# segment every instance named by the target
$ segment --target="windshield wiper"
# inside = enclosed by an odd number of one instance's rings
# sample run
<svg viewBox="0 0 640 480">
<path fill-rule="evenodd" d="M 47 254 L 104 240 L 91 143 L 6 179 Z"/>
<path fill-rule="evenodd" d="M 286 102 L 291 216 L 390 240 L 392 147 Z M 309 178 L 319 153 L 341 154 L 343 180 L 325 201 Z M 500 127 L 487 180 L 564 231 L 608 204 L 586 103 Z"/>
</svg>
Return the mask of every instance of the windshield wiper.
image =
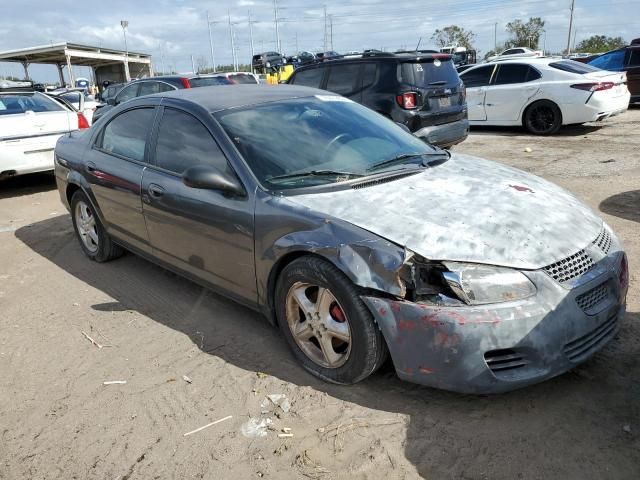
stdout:
<svg viewBox="0 0 640 480">
<path fill-rule="evenodd" d="M 401 154 L 394 157 L 377 163 L 366 169 L 366 171 L 371 171 L 375 170 L 401 162 L 408 159 L 417 157 L 427 155 L 427 153 L 414 152 L 414 153 Z"/>
<path fill-rule="evenodd" d="M 296 172 L 275 176 L 268 178 L 267 181 L 290 179 L 296 178 L 313 177 L 323 177 L 328 176 L 343 177 L 352 178 L 361 177 L 364 175 L 351 172 L 328 170 L 310 170 L 312 171 Z"/>
<path fill-rule="evenodd" d="M 451 153 L 446 150 L 439 150 L 432 153 L 425 152 L 423 153 L 412 153 L 402 154 L 387 160 L 382 161 L 371 166 L 365 171 L 374 171 L 398 163 L 400 163 L 408 159 L 423 156 L 430 157 L 429 160 L 425 159 L 420 164 L 425 167 L 430 166 L 435 166 L 446 161 L 451 157 Z"/>
</svg>

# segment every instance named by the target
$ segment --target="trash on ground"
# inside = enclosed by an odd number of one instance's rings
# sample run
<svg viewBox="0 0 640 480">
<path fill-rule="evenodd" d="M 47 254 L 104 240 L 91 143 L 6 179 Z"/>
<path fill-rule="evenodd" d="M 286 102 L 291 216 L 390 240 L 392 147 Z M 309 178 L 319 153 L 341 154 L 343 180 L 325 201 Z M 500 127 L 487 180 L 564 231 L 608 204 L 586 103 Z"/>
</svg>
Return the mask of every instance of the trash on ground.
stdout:
<svg viewBox="0 0 640 480">
<path fill-rule="evenodd" d="M 277 437 L 282 438 L 290 438 L 294 436 L 292 433 L 281 433 L 277 435 L 279 436 Z"/>
<path fill-rule="evenodd" d="M 264 378 L 268 377 L 268 375 L 262 372 L 258 371 L 257 370 L 256 374 L 258 377 L 259 378 Z"/>
<path fill-rule="evenodd" d="M 288 413 L 290 411 L 291 405 L 289 400 L 285 394 L 271 394 L 266 396 L 266 397 L 261 404 L 261 407 L 264 409 L 269 408 L 271 404 L 272 404 L 280 408 L 284 413 Z"/>
<path fill-rule="evenodd" d="M 630 434 L 631 432 L 631 426 L 627 424 L 623 426 L 623 431 Z"/>
<path fill-rule="evenodd" d="M 104 348 L 102 347 L 104 346 L 100 344 L 87 334 L 86 332 L 82 331 L 81 333 L 94 345 L 100 349 Z"/>
<path fill-rule="evenodd" d="M 103 385 L 112 385 L 121 384 L 125 384 L 128 382 L 125 380 L 114 380 L 112 381 L 105 381 L 104 380 Z"/>
<path fill-rule="evenodd" d="M 529 147 L 526 147 L 524 150 L 524 152 L 529 153 L 533 152 L 531 151 L 533 150 Z"/>
<path fill-rule="evenodd" d="M 187 436 L 198 432 L 210 427 L 214 425 L 230 419 L 233 417 L 230 415 L 228 416 L 220 419 L 205 425 L 187 433 L 183 434 L 183 436 Z"/>
<path fill-rule="evenodd" d="M 265 437 L 272 422 L 270 418 L 251 418 L 247 421 L 241 425 L 241 432 L 244 436 L 248 438 L 252 438 Z"/>
<path fill-rule="evenodd" d="M 184 381 L 190 384 L 192 383 L 192 379 L 186 375 L 183 375 L 182 378 Z"/>
</svg>

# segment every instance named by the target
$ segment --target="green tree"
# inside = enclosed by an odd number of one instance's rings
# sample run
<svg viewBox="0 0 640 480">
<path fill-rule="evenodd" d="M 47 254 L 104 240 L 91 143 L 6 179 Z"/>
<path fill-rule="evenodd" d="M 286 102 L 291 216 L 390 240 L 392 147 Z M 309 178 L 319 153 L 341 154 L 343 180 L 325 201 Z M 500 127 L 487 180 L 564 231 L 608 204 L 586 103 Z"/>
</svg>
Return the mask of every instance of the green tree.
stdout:
<svg viewBox="0 0 640 480">
<path fill-rule="evenodd" d="M 438 29 L 437 28 L 431 38 L 440 48 L 452 45 L 464 47 L 468 49 L 472 49 L 472 43 L 476 35 L 472 31 L 459 27 L 455 25 L 451 25 L 443 28 L 442 30 Z"/>
<path fill-rule="evenodd" d="M 520 47 L 528 47 L 534 49 L 538 48 L 540 37 L 544 30 L 545 21 L 538 17 L 532 17 L 525 23 L 518 19 L 516 19 L 506 24 L 506 30 L 510 33 L 511 37 L 505 44 L 505 48 Z"/>
<path fill-rule="evenodd" d="M 622 37 L 610 37 L 603 35 L 594 35 L 582 41 L 575 48 L 575 52 L 596 53 L 600 53 L 612 50 L 625 46 L 626 44 Z"/>
</svg>

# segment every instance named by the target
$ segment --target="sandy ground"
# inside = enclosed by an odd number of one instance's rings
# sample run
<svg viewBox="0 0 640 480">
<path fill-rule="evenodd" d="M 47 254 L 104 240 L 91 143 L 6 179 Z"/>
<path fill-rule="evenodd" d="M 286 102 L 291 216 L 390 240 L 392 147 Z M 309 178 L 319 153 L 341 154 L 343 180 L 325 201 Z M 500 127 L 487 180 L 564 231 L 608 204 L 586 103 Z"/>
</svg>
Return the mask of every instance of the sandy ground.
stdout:
<svg viewBox="0 0 640 480">
<path fill-rule="evenodd" d="M 581 367 L 546 383 L 497 397 L 462 396 L 400 382 L 389 366 L 355 387 L 339 387 L 319 382 L 297 366 L 279 333 L 257 315 L 130 254 L 112 263 L 97 265 L 86 260 L 72 234 L 70 218 L 61 205 L 51 175 L 36 175 L 3 183 L 0 192 L 0 479 L 93 479 L 246 478 L 377 479 L 384 478 L 543 479 L 640 479 L 640 175 L 640 108 L 600 125 L 566 129 L 553 138 L 534 138 L 517 129 L 475 131 L 457 150 L 508 163 L 561 184 L 600 212 L 626 243 L 632 269 L 627 315 L 618 338 Z M 274 423 L 265 437 L 246 438 L 240 429 L 251 418 L 268 418 Z M 262 414 L 265 394 L 287 394 L 292 409 Z M 182 434 L 231 414 L 231 418 L 187 437 Z M 291 427 L 293 438 L 278 438 L 279 430 Z M 83 331 L 105 347 L 98 349 L 83 336 Z M 102 385 L 112 380 L 126 380 L 126 384 Z"/>
</svg>

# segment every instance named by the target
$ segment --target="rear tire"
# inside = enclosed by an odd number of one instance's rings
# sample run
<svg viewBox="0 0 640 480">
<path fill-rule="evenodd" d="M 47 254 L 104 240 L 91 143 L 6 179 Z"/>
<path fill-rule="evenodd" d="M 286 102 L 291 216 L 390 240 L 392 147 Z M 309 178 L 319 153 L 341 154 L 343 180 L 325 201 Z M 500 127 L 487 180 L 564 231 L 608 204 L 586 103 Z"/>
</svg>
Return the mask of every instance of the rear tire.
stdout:
<svg viewBox="0 0 640 480">
<path fill-rule="evenodd" d="M 280 329 L 295 356 L 306 370 L 325 381 L 340 384 L 354 384 L 369 376 L 383 364 L 387 356 L 387 348 L 383 337 L 370 312 L 361 299 L 358 290 L 344 274 L 328 261 L 312 256 L 305 256 L 295 260 L 285 267 L 278 278 L 275 293 L 275 308 Z"/>
<path fill-rule="evenodd" d="M 70 204 L 72 221 L 75 233 L 84 252 L 91 260 L 98 262 L 105 262 L 119 257 L 125 252 L 120 246 L 114 243 L 106 231 L 95 211 L 91 203 L 83 191 L 79 190 L 73 194 Z"/>
<path fill-rule="evenodd" d="M 551 135 L 556 133 L 562 125 L 562 114 L 559 108 L 555 103 L 548 100 L 541 100 L 533 103 L 525 110 L 523 117 L 523 126 L 531 133 L 537 135 Z"/>
</svg>

